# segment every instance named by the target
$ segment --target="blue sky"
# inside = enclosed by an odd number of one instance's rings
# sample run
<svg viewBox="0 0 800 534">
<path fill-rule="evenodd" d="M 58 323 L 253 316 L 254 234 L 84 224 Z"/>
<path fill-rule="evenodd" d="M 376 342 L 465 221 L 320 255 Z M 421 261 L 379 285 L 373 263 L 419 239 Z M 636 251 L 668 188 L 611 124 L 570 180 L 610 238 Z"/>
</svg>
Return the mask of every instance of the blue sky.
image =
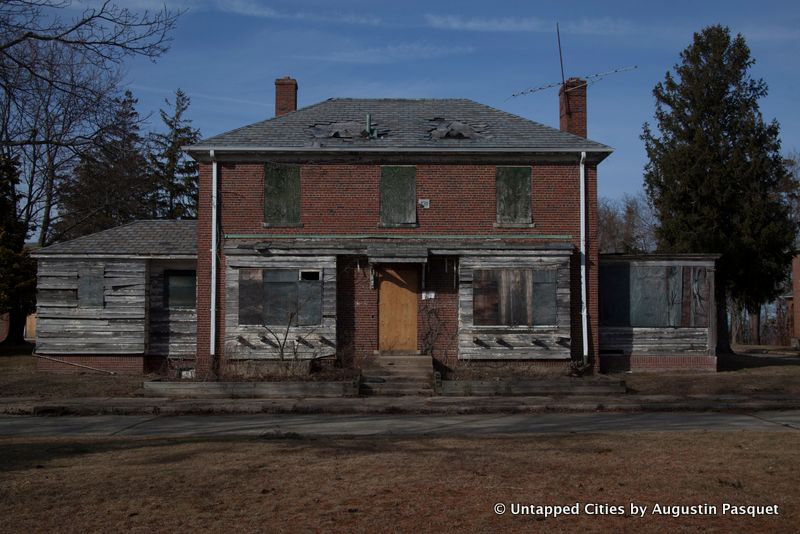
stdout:
<svg viewBox="0 0 800 534">
<path fill-rule="evenodd" d="M 566 76 L 581 76 L 636 64 L 638 69 L 609 76 L 588 88 L 589 137 L 614 147 L 616 152 L 599 167 L 599 195 L 613 197 L 640 191 L 645 154 L 640 137 L 643 122 L 652 120 L 654 105 L 651 89 L 678 60 L 679 53 L 690 43 L 694 32 L 706 25 L 720 23 L 745 36 L 756 62 L 751 74 L 766 80 L 771 92 L 760 104 L 765 118 L 780 121 L 784 152 L 800 149 L 800 2 L 683 2 L 582 2 L 424 1 L 384 2 L 361 0 L 337 1 L 167 0 L 168 7 L 185 9 L 169 52 L 155 63 L 139 60 L 129 63 L 126 81 L 138 100 L 141 114 L 153 113 L 150 126 L 156 127 L 157 111 L 179 86 L 192 97 L 190 115 L 205 137 L 273 116 L 275 78 L 288 75 L 298 79 L 300 107 L 332 97 L 466 97 L 556 127 L 558 123 L 557 88 L 510 99 L 512 93 L 561 80 L 554 24 L 560 23 Z M 131 0 L 122 3 L 134 8 L 158 7 L 159 0 Z"/>
</svg>

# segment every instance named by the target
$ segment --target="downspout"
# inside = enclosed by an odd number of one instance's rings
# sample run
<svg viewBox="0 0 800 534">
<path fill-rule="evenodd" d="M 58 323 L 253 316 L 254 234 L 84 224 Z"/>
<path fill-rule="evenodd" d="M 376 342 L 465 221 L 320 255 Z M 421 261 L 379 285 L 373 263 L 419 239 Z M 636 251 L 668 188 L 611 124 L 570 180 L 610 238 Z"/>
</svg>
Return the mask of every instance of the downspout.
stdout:
<svg viewBox="0 0 800 534">
<path fill-rule="evenodd" d="M 210 356 L 215 357 L 216 338 L 217 278 L 217 211 L 218 167 L 214 150 L 210 150 L 210 158 L 212 162 L 212 184 L 211 207 L 211 282 L 210 305 Z"/>
<path fill-rule="evenodd" d="M 587 264 L 586 239 L 587 230 L 586 225 L 586 187 L 585 166 L 586 152 L 581 152 L 580 165 L 580 264 L 581 289 L 581 313 L 582 335 L 582 362 L 584 367 L 588 365 L 589 353 L 588 330 L 587 301 L 587 287 L 586 264 Z"/>
</svg>

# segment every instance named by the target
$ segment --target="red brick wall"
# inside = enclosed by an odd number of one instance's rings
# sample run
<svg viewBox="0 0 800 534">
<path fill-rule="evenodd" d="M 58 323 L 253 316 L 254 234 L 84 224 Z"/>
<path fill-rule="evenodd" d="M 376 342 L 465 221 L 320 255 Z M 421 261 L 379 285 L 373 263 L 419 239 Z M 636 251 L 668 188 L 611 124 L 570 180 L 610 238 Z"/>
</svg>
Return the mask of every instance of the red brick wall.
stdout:
<svg viewBox="0 0 800 534">
<path fill-rule="evenodd" d="M 717 357 L 703 354 L 699 355 L 685 354 L 665 354 L 639 355 L 603 355 L 602 366 L 602 372 L 617 371 L 649 371 L 682 370 L 707 371 L 713 372 L 717 371 Z"/>
<path fill-rule="evenodd" d="M 563 87 L 559 90 L 559 103 L 560 129 L 581 137 L 587 138 L 586 87 L 586 81 L 574 78 L 570 78 Z"/>
<path fill-rule="evenodd" d="M 532 182 L 532 209 L 535 229 L 496 228 L 495 165 L 421 165 L 417 167 L 417 198 L 431 199 L 431 209 L 418 209 L 419 228 L 379 228 L 380 165 L 305 165 L 301 170 L 301 228 L 263 228 L 263 165 L 258 163 L 234 164 L 220 164 L 221 187 L 220 200 L 221 223 L 226 234 L 331 234 L 354 233 L 393 234 L 492 234 L 496 235 L 525 234 L 535 239 L 536 235 L 570 234 L 577 246 L 579 234 L 578 164 L 561 164 L 533 165 Z"/>
<path fill-rule="evenodd" d="M 58 355 L 51 358 L 63 361 L 127 375 L 142 375 L 144 368 L 144 357 L 140 355 Z M 95 371 L 43 358 L 37 358 L 37 370 L 46 372 L 59 373 L 91 373 Z"/>
<path fill-rule="evenodd" d="M 440 234 L 501 236 L 526 235 L 525 241 L 556 243 L 560 240 L 536 238 L 540 235 L 571 235 L 567 241 L 577 248 L 580 244 L 579 205 L 579 167 L 576 163 L 532 163 L 532 211 L 535 228 L 496 228 L 495 166 L 462 164 L 432 165 L 417 165 L 417 199 L 430 198 L 430 209 L 418 208 L 418 228 L 379 228 L 380 165 L 326 164 L 303 165 L 301 169 L 301 228 L 263 228 L 263 163 L 219 163 L 219 204 L 220 238 L 225 234 L 387 234 L 410 235 Z M 202 378 L 216 371 L 209 355 L 210 327 L 208 310 L 210 303 L 210 276 L 211 164 L 201 164 L 198 241 L 198 376 Z M 357 362 L 370 354 L 377 347 L 377 294 L 369 286 L 369 277 L 351 278 L 343 270 L 353 267 L 343 258 L 339 273 L 339 313 L 358 333 L 354 348 Z M 590 352 L 598 369 L 597 268 L 598 260 L 596 208 L 597 204 L 596 168 L 587 165 L 588 266 L 588 303 L 590 334 Z M 579 358 L 581 349 L 579 263 L 576 258 L 573 262 L 573 300 L 575 307 L 573 318 L 573 355 Z M 218 291 L 218 355 L 223 332 L 224 291 Z M 218 288 L 224 288 L 224 257 L 220 252 L 218 271 L 220 275 Z M 369 271 L 366 259 L 362 259 L 362 274 Z M 356 305 L 346 303 L 351 294 Z M 454 314 L 458 304 L 454 299 Z"/>
<path fill-rule="evenodd" d="M 337 344 L 345 366 L 357 367 L 377 349 L 378 335 L 378 291 L 371 288 L 370 266 L 367 258 L 359 256 L 344 256 L 337 259 Z"/>
<path fill-rule="evenodd" d="M 800 255 L 795 255 L 792 260 L 792 295 L 793 293 L 792 306 L 793 331 L 792 335 L 793 339 L 793 343 L 796 347 L 800 338 Z"/>
<path fill-rule="evenodd" d="M 275 84 L 275 116 L 277 117 L 296 110 L 297 108 L 297 96 L 298 86 L 297 81 L 289 77 L 276 79 Z"/>
<path fill-rule="evenodd" d="M 457 279 L 454 275 L 458 268 L 458 257 L 431 257 L 425 267 L 425 286 L 421 290 L 435 293 L 434 299 L 419 300 L 418 325 L 418 346 L 422 352 L 428 352 L 443 364 L 451 367 L 457 364 L 458 330 L 458 284 Z"/>
</svg>

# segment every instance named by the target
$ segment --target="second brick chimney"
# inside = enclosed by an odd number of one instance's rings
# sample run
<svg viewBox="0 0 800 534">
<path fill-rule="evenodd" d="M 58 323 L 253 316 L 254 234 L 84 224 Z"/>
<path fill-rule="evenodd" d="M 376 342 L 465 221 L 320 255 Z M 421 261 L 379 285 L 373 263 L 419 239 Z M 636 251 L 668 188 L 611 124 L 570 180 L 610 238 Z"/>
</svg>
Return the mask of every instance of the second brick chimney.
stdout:
<svg viewBox="0 0 800 534">
<path fill-rule="evenodd" d="M 559 92 L 559 104 L 560 130 L 568 132 L 578 136 L 586 138 L 587 134 L 586 93 L 586 81 L 578 78 L 569 78 L 561 88 Z"/>
<path fill-rule="evenodd" d="M 297 95 L 298 85 L 296 80 L 287 76 L 275 80 L 275 116 L 277 117 L 296 110 L 297 108 Z"/>
</svg>

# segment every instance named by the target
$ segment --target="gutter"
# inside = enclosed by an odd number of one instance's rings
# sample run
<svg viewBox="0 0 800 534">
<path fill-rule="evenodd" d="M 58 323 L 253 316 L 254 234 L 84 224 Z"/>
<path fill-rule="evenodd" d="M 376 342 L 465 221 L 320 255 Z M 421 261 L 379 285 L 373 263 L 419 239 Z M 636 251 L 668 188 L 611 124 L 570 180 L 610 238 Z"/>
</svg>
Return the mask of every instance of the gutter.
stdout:
<svg viewBox="0 0 800 534">
<path fill-rule="evenodd" d="M 582 361 L 584 366 L 588 365 L 589 354 L 588 335 L 587 298 L 586 251 L 586 236 L 587 232 L 586 207 L 586 183 L 585 166 L 586 152 L 582 152 L 580 160 L 580 264 L 581 290 L 581 314 L 582 336 Z"/>
<path fill-rule="evenodd" d="M 475 147 L 444 147 L 440 148 L 416 147 L 407 148 L 394 146 L 376 147 L 308 147 L 244 146 L 231 145 L 231 146 L 198 145 L 182 147 L 184 151 L 191 153 L 203 153 L 207 151 L 225 153 L 248 153 L 271 152 L 294 153 L 361 153 L 365 152 L 390 153 L 431 153 L 436 154 L 457 153 L 462 154 L 535 153 L 552 153 L 556 154 L 581 152 L 582 153 L 611 153 L 614 149 L 606 146 L 592 147 L 562 148 L 534 147 L 489 147 L 485 148 Z"/>
<path fill-rule="evenodd" d="M 216 319 L 217 297 L 217 207 L 218 201 L 217 197 L 218 181 L 218 164 L 215 157 L 215 152 L 213 149 L 209 151 L 209 156 L 212 162 L 212 184 L 211 207 L 212 214 L 211 221 L 211 296 L 210 309 L 210 356 L 214 357 L 215 353 L 217 329 Z"/>
</svg>

